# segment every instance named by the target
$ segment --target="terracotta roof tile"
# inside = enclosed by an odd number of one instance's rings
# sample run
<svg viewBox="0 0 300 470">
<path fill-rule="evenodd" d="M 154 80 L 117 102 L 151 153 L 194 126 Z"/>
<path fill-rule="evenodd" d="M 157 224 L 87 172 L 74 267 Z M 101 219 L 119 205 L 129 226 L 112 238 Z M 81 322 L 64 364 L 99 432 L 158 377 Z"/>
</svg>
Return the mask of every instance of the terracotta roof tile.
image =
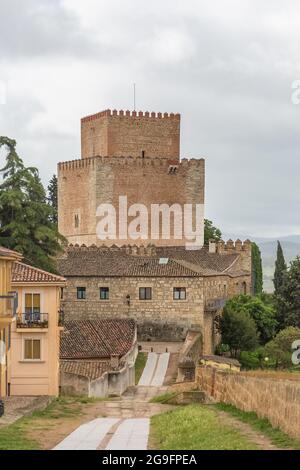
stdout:
<svg viewBox="0 0 300 470">
<path fill-rule="evenodd" d="M 130 319 L 100 319 L 96 320 L 69 321 L 65 322 L 64 330 L 61 335 L 60 354 L 61 359 L 87 359 L 110 358 L 111 355 L 115 354 L 122 358 L 130 349 L 133 345 L 135 337 L 135 322 Z"/>
<path fill-rule="evenodd" d="M 64 277 L 59 276 L 25 264 L 20 262 L 14 262 L 12 269 L 12 282 L 15 283 L 24 282 L 22 283 L 30 282 L 45 283 L 43 282 L 52 283 L 60 283 L 65 281 Z"/>
<path fill-rule="evenodd" d="M 78 375 L 89 378 L 89 379 L 94 380 L 101 377 L 103 374 L 111 369 L 110 365 L 110 361 L 60 361 L 60 368 L 61 372 Z"/>
<path fill-rule="evenodd" d="M 78 276 L 109 277 L 193 277 L 201 275 L 210 275 L 219 274 L 226 271 L 238 258 L 239 254 L 231 254 L 209 253 L 206 247 L 199 250 L 187 250 L 183 247 L 157 247 L 154 255 L 148 256 L 139 256 L 127 253 L 124 248 L 111 248 L 95 247 L 69 247 L 64 256 L 58 260 L 58 269 L 65 277 Z M 160 264 L 160 258 L 168 258 L 167 264 Z"/>
</svg>

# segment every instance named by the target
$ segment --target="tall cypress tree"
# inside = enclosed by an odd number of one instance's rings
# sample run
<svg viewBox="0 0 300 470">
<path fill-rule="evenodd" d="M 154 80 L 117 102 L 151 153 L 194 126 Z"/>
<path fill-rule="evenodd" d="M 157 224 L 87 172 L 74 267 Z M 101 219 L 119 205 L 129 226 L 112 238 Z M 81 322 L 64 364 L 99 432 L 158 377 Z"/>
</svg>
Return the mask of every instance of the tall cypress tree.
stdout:
<svg viewBox="0 0 300 470">
<path fill-rule="evenodd" d="M 50 181 L 47 190 L 48 188 L 48 202 L 51 207 L 52 207 L 53 211 L 53 216 L 52 214 L 51 219 L 57 226 L 58 220 L 58 183 L 57 176 L 54 174 Z"/>
<path fill-rule="evenodd" d="M 284 277 L 287 270 L 287 266 L 285 260 L 282 247 L 280 242 L 278 240 L 277 245 L 277 256 L 275 264 L 275 269 L 273 283 L 274 283 L 275 295 L 279 295 L 282 287 L 283 285 Z"/>
<path fill-rule="evenodd" d="M 58 232 L 56 225 L 52 222 L 53 210 L 46 200 L 46 194 L 37 169 L 32 167 L 26 168 L 22 160 L 16 152 L 16 142 L 6 137 L 0 137 L 0 146 L 7 149 L 6 165 L 0 170 L 4 179 L 0 183 L 0 245 L 16 250 L 22 253 L 26 262 L 46 270 L 54 271 L 54 258 L 61 249 L 60 244 L 64 239 Z"/>
<path fill-rule="evenodd" d="M 252 245 L 252 279 L 253 285 L 252 290 L 254 295 L 258 295 L 262 294 L 263 288 L 263 275 L 262 262 L 261 253 L 259 248 L 257 244 L 253 242 Z"/>
</svg>

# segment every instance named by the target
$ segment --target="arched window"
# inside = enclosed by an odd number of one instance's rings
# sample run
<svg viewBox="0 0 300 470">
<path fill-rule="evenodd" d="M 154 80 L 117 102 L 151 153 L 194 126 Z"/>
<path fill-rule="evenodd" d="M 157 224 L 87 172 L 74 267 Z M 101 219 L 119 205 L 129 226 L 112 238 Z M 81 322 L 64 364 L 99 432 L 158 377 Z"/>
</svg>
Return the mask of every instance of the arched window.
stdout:
<svg viewBox="0 0 300 470">
<path fill-rule="evenodd" d="M 75 228 L 78 228 L 79 226 L 79 215 L 77 214 L 75 214 L 74 221 Z"/>
</svg>

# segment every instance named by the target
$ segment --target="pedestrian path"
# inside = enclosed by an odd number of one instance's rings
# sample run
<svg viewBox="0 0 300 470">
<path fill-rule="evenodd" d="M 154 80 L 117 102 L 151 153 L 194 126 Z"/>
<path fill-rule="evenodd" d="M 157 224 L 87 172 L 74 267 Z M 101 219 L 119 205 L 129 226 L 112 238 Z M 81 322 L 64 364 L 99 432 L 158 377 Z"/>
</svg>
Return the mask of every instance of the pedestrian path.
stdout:
<svg viewBox="0 0 300 470">
<path fill-rule="evenodd" d="M 128 390 L 118 401 L 111 401 L 103 402 L 103 412 L 102 416 L 111 416 L 106 418 L 98 418 L 80 426 L 53 449 L 56 450 L 147 450 L 150 427 L 150 418 L 155 412 L 156 407 L 160 407 L 162 405 L 149 403 L 150 399 L 157 394 L 162 393 L 163 385 L 168 367 L 170 356 L 169 352 L 160 354 L 149 352 L 145 368 L 139 382 L 138 386 Z"/>
<path fill-rule="evenodd" d="M 138 386 L 146 386 L 161 387 L 164 381 L 168 366 L 170 357 L 170 353 L 165 353 L 159 354 L 152 352 L 148 354 L 148 356 L 145 368 L 138 384 Z"/>
</svg>

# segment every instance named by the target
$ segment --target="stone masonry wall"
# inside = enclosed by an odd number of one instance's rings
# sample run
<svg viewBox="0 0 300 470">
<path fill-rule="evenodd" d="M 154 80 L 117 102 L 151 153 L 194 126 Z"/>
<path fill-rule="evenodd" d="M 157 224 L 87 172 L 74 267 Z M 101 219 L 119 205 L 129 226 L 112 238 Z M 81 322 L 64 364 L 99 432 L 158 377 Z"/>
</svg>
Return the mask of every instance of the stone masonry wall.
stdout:
<svg viewBox="0 0 300 470">
<path fill-rule="evenodd" d="M 83 278 L 68 278 L 67 286 L 62 304 L 65 314 L 66 320 L 78 320 L 104 318 L 133 318 L 137 323 L 139 340 L 162 340 L 166 341 L 183 340 L 188 329 L 197 327 L 202 330 L 203 324 L 203 280 L 198 278 Z M 180 301 L 173 300 L 173 287 L 186 287 L 188 299 Z M 152 287 L 152 300 L 139 300 L 139 287 Z M 110 287 L 109 300 L 100 300 L 99 287 Z M 77 300 L 77 287 L 86 287 L 87 300 Z M 130 295 L 130 306 L 128 302 L 127 295 Z"/>
<path fill-rule="evenodd" d="M 136 158 L 120 158 L 116 157 L 106 158 L 99 157 L 62 163 L 58 166 L 59 230 L 72 244 L 101 245 L 105 242 L 106 246 L 129 244 L 145 245 L 152 243 L 159 245 L 185 245 L 185 239 L 176 239 L 172 236 L 174 232 L 173 218 L 171 218 L 171 238 L 163 240 L 161 236 L 161 226 L 156 238 L 151 239 L 151 204 L 166 204 L 170 206 L 175 203 L 179 204 L 183 208 L 184 204 L 204 204 L 205 164 L 203 159 L 182 160 L 175 173 L 169 173 L 169 164 L 166 159 Z M 148 208 L 149 220 L 149 238 L 141 240 L 134 240 L 120 235 L 118 231 L 119 225 L 119 196 L 127 196 L 128 207 L 136 203 L 144 204 Z M 117 220 L 117 238 L 112 240 L 99 240 L 96 234 L 96 228 L 100 218 L 96 219 L 96 210 L 99 205 L 108 203 L 112 204 L 116 210 Z M 77 214 L 79 223 L 77 228 L 74 220 Z M 128 223 L 135 217 L 128 217 Z M 203 230 L 203 219 L 201 226 Z"/>
<path fill-rule="evenodd" d="M 81 120 L 81 142 L 82 158 L 88 158 L 96 156 L 115 156 L 124 157 L 128 156 L 137 157 L 141 157 L 144 150 L 146 156 L 172 159 L 179 160 L 180 148 L 180 114 L 143 113 L 116 111 L 106 110 L 91 116 L 86 117 Z"/>
<path fill-rule="evenodd" d="M 256 412 L 259 417 L 267 418 L 274 427 L 278 427 L 288 435 L 300 439 L 300 383 L 295 381 L 282 380 L 251 376 L 246 373 L 240 373 L 226 372 L 208 367 L 199 367 L 197 371 L 197 382 L 199 389 L 203 390 L 208 396 L 213 397 L 216 401 L 231 404 L 242 410 Z"/>
</svg>

